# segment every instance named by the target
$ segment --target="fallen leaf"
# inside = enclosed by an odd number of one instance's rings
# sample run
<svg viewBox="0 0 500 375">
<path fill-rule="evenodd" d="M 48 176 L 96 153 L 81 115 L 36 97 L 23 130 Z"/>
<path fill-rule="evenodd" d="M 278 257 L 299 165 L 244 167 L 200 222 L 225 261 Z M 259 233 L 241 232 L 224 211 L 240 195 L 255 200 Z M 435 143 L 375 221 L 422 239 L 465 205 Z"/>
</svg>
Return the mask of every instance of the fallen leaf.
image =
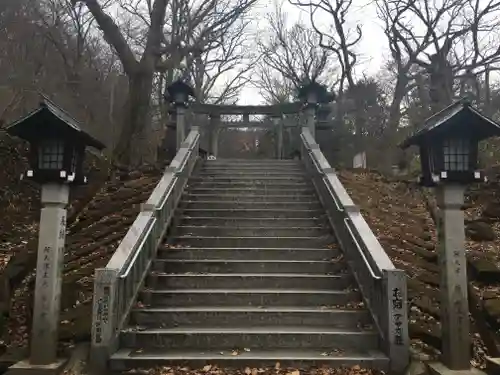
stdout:
<svg viewBox="0 0 500 375">
<path fill-rule="evenodd" d="M 212 367 L 212 365 L 206 365 L 203 367 L 203 371 L 206 372 L 210 371 Z"/>
</svg>

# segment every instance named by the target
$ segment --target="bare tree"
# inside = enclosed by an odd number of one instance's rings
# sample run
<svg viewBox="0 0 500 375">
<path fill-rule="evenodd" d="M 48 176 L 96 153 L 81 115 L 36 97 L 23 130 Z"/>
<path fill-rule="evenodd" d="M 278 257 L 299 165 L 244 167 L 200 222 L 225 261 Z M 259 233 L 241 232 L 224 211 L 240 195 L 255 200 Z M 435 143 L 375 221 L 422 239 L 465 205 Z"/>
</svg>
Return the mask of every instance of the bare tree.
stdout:
<svg viewBox="0 0 500 375">
<path fill-rule="evenodd" d="M 6 122 L 32 109 L 38 100 L 38 93 L 42 91 L 50 96 L 81 121 L 88 125 L 89 130 L 105 142 L 110 142 L 106 124 L 109 124 L 109 82 L 107 78 L 114 68 L 105 47 L 96 39 L 87 35 L 84 16 L 72 14 L 72 9 L 64 0 L 20 0 L 6 4 L 6 8 L 0 12 L 0 67 L 2 74 L 0 81 L 0 113 L 2 122 Z"/>
<path fill-rule="evenodd" d="M 261 56 L 257 68 L 259 79 L 255 84 L 267 101 L 278 102 L 291 100 L 299 86 L 305 82 L 320 82 L 331 87 L 335 86 L 337 82 L 335 72 L 336 62 L 331 50 L 320 47 L 320 37 L 314 30 L 309 28 L 300 21 L 288 26 L 286 16 L 282 10 L 282 4 L 275 2 L 273 13 L 268 16 L 269 32 L 265 39 L 259 41 L 258 45 Z"/>
<path fill-rule="evenodd" d="M 96 0 L 73 0 L 76 5 L 79 1 L 85 3 L 103 34 L 105 39 L 113 48 L 118 56 L 129 81 L 129 92 L 125 109 L 122 130 L 115 152 L 115 159 L 121 163 L 131 165 L 153 160 L 156 155 L 156 145 L 151 145 L 151 97 L 157 72 L 167 72 L 171 75 L 185 57 L 191 59 L 205 50 L 210 43 L 218 43 L 228 26 L 249 9 L 256 0 L 238 0 L 230 2 L 230 7 L 220 8 L 219 1 L 191 2 L 176 0 L 135 0 L 131 2 L 121 2 L 122 9 L 135 17 L 135 21 L 122 30 L 128 31 L 131 37 L 140 37 L 132 42 L 120 28 L 118 22 L 105 12 L 100 2 Z"/>
<path fill-rule="evenodd" d="M 354 74 L 354 69 L 358 61 L 358 57 L 356 48 L 360 41 L 362 36 L 362 31 L 359 25 L 355 26 L 354 30 L 347 24 L 347 19 L 352 10 L 352 0 L 289 0 L 290 3 L 299 7 L 307 9 L 309 13 L 311 25 L 319 38 L 319 46 L 325 50 L 331 52 L 336 58 L 336 63 L 340 68 L 338 75 L 338 82 L 336 85 L 336 104 L 334 108 L 334 119 L 336 123 L 335 128 L 340 129 L 346 129 L 344 124 L 346 104 L 344 98 L 345 91 L 349 87 L 355 87 L 356 81 Z M 332 143 L 332 134 L 329 134 L 329 143 Z M 330 147 L 328 143 L 324 147 Z M 328 25 L 325 27 L 320 25 Z"/>
<path fill-rule="evenodd" d="M 500 61 L 500 49 L 498 45 L 498 35 L 492 32 L 500 26 L 498 19 L 500 8 L 500 1 L 460 0 L 447 0 L 437 3 L 413 0 L 377 1 L 380 16 L 384 22 L 392 58 L 396 66 L 396 82 L 390 112 L 390 127 L 393 131 L 397 130 L 401 116 L 401 104 L 404 96 L 415 83 L 415 73 L 421 74 L 413 67 L 417 66 L 425 72 L 428 78 L 429 95 L 431 110 L 438 110 L 450 102 L 455 95 L 455 79 L 465 75 L 469 76 L 483 73 L 486 67 Z"/>
<path fill-rule="evenodd" d="M 138 59 L 128 43 L 116 22 L 104 11 L 102 5 L 96 0 L 83 0 L 103 33 L 106 40 L 114 49 L 122 63 L 123 69 L 129 79 L 129 90 L 121 135 L 115 150 L 115 158 L 123 164 L 140 163 L 149 155 L 144 155 L 144 151 L 149 149 L 147 133 L 150 125 L 149 116 L 150 98 L 155 70 L 161 56 L 163 28 L 168 0 L 155 0 L 151 8 L 149 23 L 145 46 L 142 56 Z M 136 144 L 132 146 L 132 137 L 136 140 Z M 79 3 L 74 1 L 75 6 Z"/>
<path fill-rule="evenodd" d="M 252 61 L 256 58 L 247 52 L 251 50 L 249 43 L 247 30 L 250 20 L 245 17 L 240 17 L 227 27 L 226 31 L 221 37 L 219 43 L 210 46 L 201 54 L 194 56 L 187 70 L 194 88 L 198 101 L 203 102 L 217 103 L 236 102 L 240 91 L 242 87 L 248 80 L 247 74 L 252 66 Z"/>
<path fill-rule="evenodd" d="M 358 60 L 355 48 L 360 41 L 362 36 L 361 26 L 357 25 L 353 33 L 347 25 L 347 16 L 351 10 L 352 0 L 289 0 L 291 4 L 301 7 L 309 9 L 310 13 L 310 20 L 313 28 L 319 37 L 319 45 L 323 48 L 333 52 L 337 57 L 341 69 L 340 74 L 340 79 L 338 87 L 338 95 L 340 101 L 347 82 L 349 86 L 355 85 L 354 72 L 354 68 Z M 319 18 L 327 24 L 332 26 L 326 30 L 319 26 L 318 21 Z"/>
<path fill-rule="evenodd" d="M 263 64 L 259 64 L 258 69 L 256 73 L 257 79 L 254 84 L 259 90 L 260 94 L 266 103 L 271 104 L 276 104 L 290 102 L 294 99 L 296 91 L 296 86 L 292 81 L 288 80 L 281 75 L 276 73 L 270 66 Z"/>
<path fill-rule="evenodd" d="M 182 77 L 190 80 L 194 87 L 198 101 L 204 101 L 217 102 L 229 100 L 235 100 L 238 93 L 245 81 L 250 65 L 247 61 L 251 54 L 247 53 L 247 37 L 246 33 L 249 22 L 248 13 L 256 0 L 220 0 L 199 4 L 195 1 L 186 1 L 174 0 L 171 5 L 171 11 L 169 17 L 169 30 L 165 35 L 165 42 L 175 44 L 179 40 L 181 45 L 193 46 L 183 55 L 173 52 L 170 64 L 163 64 L 163 70 L 162 85 L 168 85 L 176 78 Z"/>
<path fill-rule="evenodd" d="M 394 148 L 399 139 L 398 130 L 401 126 L 404 113 L 403 106 L 406 95 L 416 88 L 420 102 L 418 115 L 424 117 L 450 103 L 456 95 L 456 80 L 464 75 L 479 74 L 485 66 L 498 61 L 500 49 L 491 42 L 491 31 L 499 25 L 498 17 L 493 16 L 500 10 L 500 1 L 458 0 L 445 0 L 438 2 L 411 0 L 376 0 L 379 16 L 383 20 L 391 54 L 391 62 L 394 69 L 392 95 L 390 103 L 386 137 L 388 145 L 387 167 L 395 161 Z"/>
</svg>

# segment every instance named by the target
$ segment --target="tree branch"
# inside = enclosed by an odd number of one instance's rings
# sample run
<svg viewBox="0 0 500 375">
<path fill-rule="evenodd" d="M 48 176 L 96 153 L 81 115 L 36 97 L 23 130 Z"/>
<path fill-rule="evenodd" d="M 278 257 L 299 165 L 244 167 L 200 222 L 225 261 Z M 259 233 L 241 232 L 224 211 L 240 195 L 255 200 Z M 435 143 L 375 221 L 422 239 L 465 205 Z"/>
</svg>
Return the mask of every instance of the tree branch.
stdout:
<svg viewBox="0 0 500 375">
<path fill-rule="evenodd" d="M 80 0 L 84 2 L 96 21 L 103 33 L 105 39 L 115 50 L 120 60 L 127 75 L 132 75 L 135 73 L 138 63 L 129 45 L 128 45 L 119 28 L 111 17 L 104 12 L 102 8 L 96 0 Z"/>
</svg>

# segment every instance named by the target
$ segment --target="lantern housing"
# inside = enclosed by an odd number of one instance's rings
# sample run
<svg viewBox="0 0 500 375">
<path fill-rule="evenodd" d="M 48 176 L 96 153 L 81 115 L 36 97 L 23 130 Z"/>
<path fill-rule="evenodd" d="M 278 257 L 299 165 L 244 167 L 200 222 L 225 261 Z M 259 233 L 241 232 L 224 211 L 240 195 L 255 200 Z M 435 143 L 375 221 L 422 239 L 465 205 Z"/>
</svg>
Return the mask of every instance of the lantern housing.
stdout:
<svg viewBox="0 0 500 375">
<path fill-rule="evenodd" d="M 38 108 L 19 120 L 8 126 L 5 130 L 11 135 L 16 136 L 29 142 L 30 146 L 29 159 L 30 168 L 21 177 L 31 179 L 39 183 L 56 183 L 85 184 L 87 180 L 83 173 L 83 164 L 86 146 L 90 146 L 100 150 L 105 147 L 102 143 L 83 131 L 76 120 L 46 97 L 41 95 L 42 99 Z"/>
<path fill-rule="evenodd" d="M 454 103 L 427 119 L 423 127 L 401 144 L 403 149 L 413 145 L 419 146 L 422 174 L 420 182 L 423 186 L 432 187 L 442 182 L 459 183 L 465 184 L 477 181 L 485 181 L 484 176 L 478 169 L 478 143 L 482 140 L 494 136 L 500 135 L 500 126 L 492 120 L 482 114 L 469 103 L 465 98 Z"/>
<path fill-rule="evenodd" d="M 309 104 L 320 104 L 329 103 L 335 100 L 335 94 L 328 91 L 327 87 L 315 81 L 305 83 L 298 88 L 297 95 L 298 99 L 303 102 Z"/>
<path fill-rule="evenodd" d="M 175 104 L 177 106 L 186 106 L 189 98 L 191 97 L 195 97 L 194 91 L 192 87 L 182 80 L 177 80 L 170 85 L 166 88 L 164 96 L 165 100 Z"/>
</svg>

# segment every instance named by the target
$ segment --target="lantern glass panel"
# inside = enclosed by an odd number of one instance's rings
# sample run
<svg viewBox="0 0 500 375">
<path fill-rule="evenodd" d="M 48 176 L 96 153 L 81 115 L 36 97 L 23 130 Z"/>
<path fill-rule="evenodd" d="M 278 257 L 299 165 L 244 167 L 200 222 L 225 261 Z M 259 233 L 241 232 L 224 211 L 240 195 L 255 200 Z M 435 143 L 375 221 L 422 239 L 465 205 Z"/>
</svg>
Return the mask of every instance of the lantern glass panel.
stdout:
<svg viewBox="0 0 500 375">
<path fill-rule="evenodd" d="M 71 172 L 72 172 L 76 171 L 77 161 L 77 153 L 75 149 L 73 149 L 71 153 L 72 153 L 71 164 Z"/>
<path fill-rule="evenodd" d="M 449 171 L 465 171 L 469 170 L 469 161 L 470 149 L 468 140 L 464 139 L 449 139 L 444 142 L 443 146 L 444 160 L 444 170 Z"/>
<path fill-rule="evenodd" d="M 47 140 L 40 142 L 38 148 L 38 167 L 41 169 L 56 170 L 60 170 L 63 168 L 64 152 L 64 142 L 61 140 Z"/>
</svg>

